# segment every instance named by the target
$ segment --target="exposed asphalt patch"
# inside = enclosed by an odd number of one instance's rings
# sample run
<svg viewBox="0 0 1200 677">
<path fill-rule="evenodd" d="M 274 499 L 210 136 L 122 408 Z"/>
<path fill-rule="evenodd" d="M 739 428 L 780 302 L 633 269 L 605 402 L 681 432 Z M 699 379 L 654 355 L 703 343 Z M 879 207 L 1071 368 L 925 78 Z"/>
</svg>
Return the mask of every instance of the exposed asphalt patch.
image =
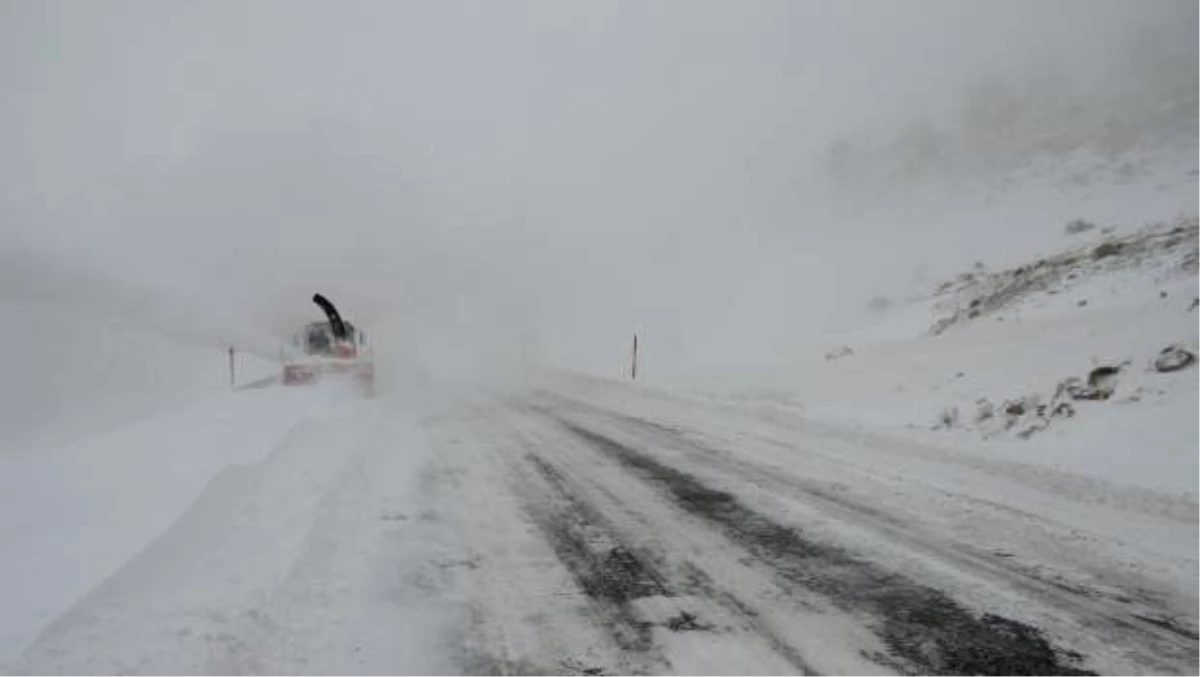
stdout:
<svg viewBox="0 0 1200 677">
<path fill-rule="evenodd" d="M 1082 658 L 1077 653 L 1057 649 L 1033 626 L 993 614 L 975 615 L 942 592 L 858 558 L 840 548 L 806 539 L 798 529 L 781 525 L 745 505 L 729 493 L 712 489 L 691 475 L 662 464 L 614 440 L 560 419 L 564 426 L 595 449 L 622 464 L 639 478 L 663 489 L 682 509 L 708 522 L 774 570 L 780 578 L 827 597 L 834 604 L 851 612 L 864 612 L 880 620 L 875 630 L 898 661 L 895 669 L 928 674 L 1024 675 L 1047 674 L 1079 675 L 1094 674 L 1076 667 Z"/>
<path fill-rule="evenodd" d="M 681 430 L 671 433 L 673 428 L 644 418 L 614 413 L 585 403 L 566 401 L 572 405 L 612 419 L 620 425 L 651 434 L 663 435 L 703 454 L 692 458 L 722 472 L 732 471 L 760 482 L 779 483 L 803 493 L 808 500 L 816 500 L 835 510 L 844 511 L 887 529 L 897 528 L 905 533 L 905 525 L 889 514 L 860 504 L 818 484 L 791 477 L 785 478 L 770 470 L 750 463 L 726 451 L 710 446 Z M 1104 621 L 1123 632 L 1135 632 L 1143 636 L 1132 642 L 1145 657 L 1172 656 L 1195 664 L 1197 633 L 1163 613 L 1131 613 L 1123 606 L 1106 613 Z M 1074 605 L 1080 599 L 1110 601 L 1125 605 L 1135 604 L 1135 600 L 1127 594 L 1112 594 L 1070 583 L 1006 563 L 1013 553 L 994 552 L 990 561 L 967 554 L 967 564 L 988 571 L 995 571 L 1011 583 L 1039 596 L 1046 595 L 1048 587 L 1068 595 L 1058 600 Z M 1169 606 L 1164 600 L 1139 590 L 1134 596 L 1138 604 L 1153 610 Z M 956 551 L 941 551 L 941 555 L 959 559 L 964 554 Z M 550 409 L 541 411 L 552 418 L 558 418 Z M 776 445 L 780 443 L 764 437 L 763 442 Z"/>
<path fill-rule="evenodd" d="M 686 611 L 681 611 L 678 615 L 667 619 L 665 623 L 665 627 L 673 632 L 702 631 L 708 631 L 712 630 L 714 626 L 698 622 L 698 618 L 693 614 Z"/>
<path fill-rule="evenodd" d="M 601 675 L 603 671 L 593 672 L 584 672 L 560 669 L 553 666 L 541 665 L 522 659 L 511 659 L 482 654 L 477 655 L 468 655 L 463 657 L 460 667 L 464 675 L 537 675 L 568 674 Z"/>
<path fill-rule="evenodd" d="M 557 556 L 586 594 L 598 603 L 604 623 L 620 647 L 629 651 L 646 652 L 652 647 L 652 623 L 636 618 L 629 604 L 636 599 L 653 596 L 674 597 L 683 594 L 708 597 L 739 615 L 781 656 L 797 668 L 797 674 L 818 674 L 796 650 L 759 624 L 756 612 L 725 591 L 715 588 L 706 574 L 689 563 L 682 564 L 682 578 L 677 585 L 669 584 L 647 555 L 637 553 L 617 541 L 613 530 L 595 508 L 578 497 L 577 493 L 555 467 L 535 454 L 527 454 L 525 458 L 554 490 L 556 500 L 563 503 L 555 512 L 547 512 L 543 503 L 538 503 L 531 516 L 546 536 Z M 683 610 L 660 625 L 673 632 L 718 631 L 713 625 L 701 622 L 695 614 Z"/>
<path fill-rule="evenodd" d="M 529 512 L 534 522 L 544 534 L 560 562 L 567 568 L 581 590 L 594 602 L 613 638 L 622 649 L 638 652 L 648 652 L 653 645 L 652 624 L 637 618 L 629 604 L 633 600 L 655 596 L 675 596 L 663 577 L 644 556 L 621 542 L 602 516 L 590 505 L 578 498 L 557 469 L 538 456 L 531 454 L 524 457 L 554 491 L 553 501 L 530 504 Z"/>
</svg>

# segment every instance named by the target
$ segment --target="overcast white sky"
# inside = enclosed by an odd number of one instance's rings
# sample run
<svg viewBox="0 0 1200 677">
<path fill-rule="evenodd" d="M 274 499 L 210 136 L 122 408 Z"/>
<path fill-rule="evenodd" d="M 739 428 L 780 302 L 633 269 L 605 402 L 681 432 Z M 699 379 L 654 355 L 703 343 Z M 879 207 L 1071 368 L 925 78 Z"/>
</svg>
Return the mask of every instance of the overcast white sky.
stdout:
<svg viewBox="0 0 1200 677">
<path fill-rule="evenodd" d="M 346 314 L 431 351 L 453 345 L 538 340 L 544 350 L 587 367 L 618 366 L 627 335 L 639 328 L 665 353 L 690 363 L 812 335 L 841 293 L 859 304 L 868 285 L 846 279 L 855 241 L 871 235 L 821 223 L 803 186 L 811 156 L 845 130 L 886 127 L 946 106 L 967 79 L 988 71 L 1024 74 L 1052 59 L 1075 78 L 1103 81 L 1106 55 L 1136 28 L 1165 20 L 1195 21 L 1195 3 L 1155 1 L 722 1 L 581 2 L 31 1 L 0 4 L 0 247 L 47 251 L 179 298 L 206 295 L 278 333 L 313 314 L 307 298 L 319 289 L 341 303 Z"/>
</svg>

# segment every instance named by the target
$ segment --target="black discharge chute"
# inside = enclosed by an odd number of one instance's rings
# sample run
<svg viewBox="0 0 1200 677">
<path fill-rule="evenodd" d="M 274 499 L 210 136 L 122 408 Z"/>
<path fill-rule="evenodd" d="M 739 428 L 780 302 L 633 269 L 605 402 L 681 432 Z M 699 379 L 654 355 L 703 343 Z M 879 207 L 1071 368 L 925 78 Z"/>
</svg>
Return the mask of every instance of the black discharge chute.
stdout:
<svg viewBox="0 0 1200 677">
<path fill-rule="evenodd" d="M 347 331 L 346 326 L 337 310 L 329 300 L 319 293 L 313 296 L 312 301 L 322 308 L 329 320 L 332 332 L 335 337 L 340 340 L 347 340 Z"/>
</svg>

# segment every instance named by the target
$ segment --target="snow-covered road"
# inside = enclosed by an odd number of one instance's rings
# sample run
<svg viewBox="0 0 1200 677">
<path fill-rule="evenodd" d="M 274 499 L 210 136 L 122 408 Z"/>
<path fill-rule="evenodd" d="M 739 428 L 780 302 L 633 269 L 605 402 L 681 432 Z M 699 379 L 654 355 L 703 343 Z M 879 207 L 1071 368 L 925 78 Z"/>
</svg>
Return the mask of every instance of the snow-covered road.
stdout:
<svg viewBox="0 0 1200 677">
<path fill-rule="evenodd" d="M 427 401 L 321 399 L 271 387 L 239 394 L 238 408 L 286 397 L 294 418 L 270 418 L 275 441 L 251 459 L 227 453 L 193 500 L 181 486 L 183 514 L 79 596 L 6 660 L 10 671 L 47 673 L 745 673 L 1194 673 L 1197 669 L 1197 507 L 1194 501 L 1039 467 L 985 459 L 780 413 L 690 401 L 612 383 L 556 375 L 516 388 Z M 43 544 L 36 561 L 51 566 L 61 550 Z M 22 533 L 7 527 L 8 544 L 20 546 Z M 57 535 L 52 532 L 23 542 L 46 544 Z M 203 411 L 190 424 L 214 423 Z"/>
</svg>

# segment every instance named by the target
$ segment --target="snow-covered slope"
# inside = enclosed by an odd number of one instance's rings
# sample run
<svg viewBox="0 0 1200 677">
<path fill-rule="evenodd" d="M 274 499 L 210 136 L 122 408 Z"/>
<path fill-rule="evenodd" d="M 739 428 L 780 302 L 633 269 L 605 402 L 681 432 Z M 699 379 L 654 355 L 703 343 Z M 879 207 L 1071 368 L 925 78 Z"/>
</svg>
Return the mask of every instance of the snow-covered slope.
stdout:
<svg viewBox="0 0 1200 677">
<path fill-rule="evenodd" d="M 380 537 L 408 507 L 420 467 L 429 460 L 413 422 L 422 409 L 411 399 L 371 400 L 334 387 L 298 388 L 267 387 L 222 394 L 183 409 L 48 451 L 32 450 L 0 456 L 0 536 L 6 555 L 0 559 L 0 673 L 13 671 L 21 651 L 41 636 L 55 647 L 46 655 L 33 654 L 35 673 L 65 665 L 87 672 L 226 672 L 314 671 L 445 672 L 449 668 L 422 646 L 437 623 L 419 603 L 397 608 L 376 585 L 390 583 L 392 572 L 368 569 L 421 558 L 429 543 L 420 540 L 398 543 Z M 371 669 L 352 649 L 374 637 L 382 665 Z M 272 620 L 312 634 L 283 637 L 269 626 Z M 359 584 L 372 592 L 364 600 L 336 593 Z M 297 641 L 314 663 L 305 670 L 295 662 Z M 138 656 L 136 663 L 108 662 L 109 656 Z M 277 662 L 257 666 L 246 657 L 251 654 Z M 313 572 L 331 576 L 318 591 Z M 350 608 L 333 608 L 329 598 L 336 596 Z M 386 550 L 369 558 L 368 547 Z"/>
<path fill-rule="evenodd" d="M 0 596 L 5 599 L 5 611 L 0 616 L 0 666 L 9 661 L 51 621 L 130 560 L 165 530 L 193 503 L 218 472 L 227 467 L 252 467 L 264 460 L 304 416 L 317 413 L 324 402 L 303 391 L 278 391 L 265 398 L 262 391 L 254 390 L 211 398 L 204 402 L 50 449 L 29 449 L 0 455 L 0 492 L 6 509 L 0 512 L 0 535 L 6 555 L 0 559 Z"/>
<path fill-rule="evenodd" d="M 1152 366 L 1167 343 L 1196 352 L 1196 226 L 1189 220 L 1112 238 L 1096 229 L 1070 237 L 1071 246 L 1015 268 L 986 268 L 932 286 L 926 298 L 887 310 L 879 327 L 822 356 L 768 373 L 720 374 L 673 387 L 676 392 L 551 374 L 493 389 L 468 380 L 460 390 L 398 373 L 380 400 L 349 398 L 331 388 L 260 388 L 209 396 L 191 407 L 50 450 L 29 449 L 0 456 L 0 539 L 12 553 L 0 563 L 0 671 L 37 672 L 717 673 L 1007 671 L 1192 672 L 1195 662 L 1196 369 L 1162 372 Z M 1075 416 L 1038 413 L 1071 385 L 1113 391 L 1104 399 L 1068 398 Z M 997 409 L 987 420 L 976 415 L 984 397 Z M 1091 385 L 1094 369 L 1117 367 Z"/>
<path fill-rule="evenodd" d="M 1196 367 L 1161 373 L 1153 363 L 1170 346 L 1197 352 L 1196 224 L 1193 218 L 1139 229 L 1123 236 L 1092 230 L 1068 239 L 1068 246 L 1015 267 L 992 270 L 984 266 L 933 286 L 924 297 L 890 307 L 875 325 L 831 341 L 831 351 L 773 371 L 710 374 L 676 382 L 675 388 L 759 408 L 777 407 L 884 429 L 977 454 L 1069 468 L 1083 474 L 1194 497 L 1197 492 Z M 1097 374 L 1112 391 L 1097 399 L 1079 389 L 1098 367 L 1118 368 L 1116 375 Z"/>
<path fill-rule="evenodd" d="M 2 613 L 6 668 L 19 673 L 710 674 L 1063 674 L 1076 669 L 1122 674 L 1195 672 L 1195 502 L 1035 465 L 990 459 L 793 415 L 687 402 L 610 382 L 547 373 L 522 387 L 429 401 L 428 387 L 411 400 L 350 400 L 328 389 L 258 389 L 84 445 L 5 466 L 3 538 L 16 549 L 0 591 L 17 602 Z"/>
<path fill-rule="evenodd" d="M 244 383 L 276 373 L 265 341 L 242 323 L 204 319 L 187 304 L 159 298 L 154 293 L 69 264 L 64 261 L 13 248 L 0 255 L 0 313 L 8 320 L 0 337 L 0 421 L 0 454 L 32 446 L 48 447 L 168 411 L 202 397 L 227 392 L 230 386 L 228 346 L 234 344 L 236 381 Z"/>
</svg>

